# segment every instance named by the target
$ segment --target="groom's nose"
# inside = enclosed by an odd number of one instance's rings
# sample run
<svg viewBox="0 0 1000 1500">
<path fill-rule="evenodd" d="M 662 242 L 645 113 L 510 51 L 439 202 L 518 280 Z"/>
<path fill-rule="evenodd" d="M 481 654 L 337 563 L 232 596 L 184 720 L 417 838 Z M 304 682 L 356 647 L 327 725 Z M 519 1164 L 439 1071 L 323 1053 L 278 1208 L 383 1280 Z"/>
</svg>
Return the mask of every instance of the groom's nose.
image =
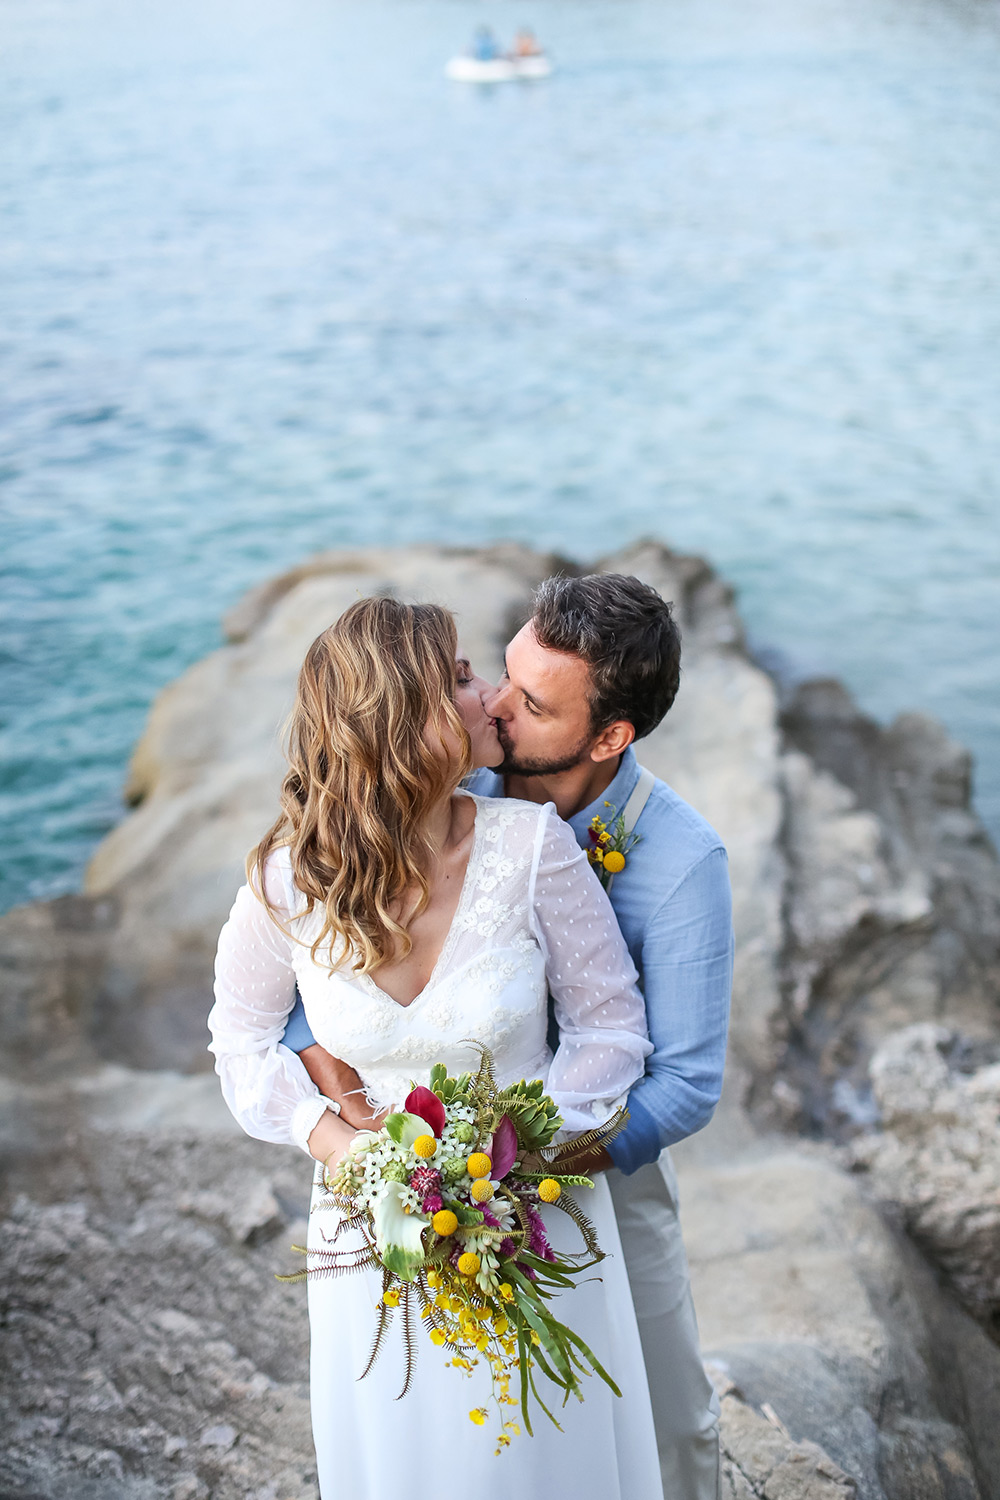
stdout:
<svg viewBox="0 0 1000 1500">
<path fill-rule="evenodd" d="M 495 688 L 490 688 L 483 697 L 483 707 L 489 717 L 504 718 L 503 709 L 507 684 L 502 683 Z"/>
</svg>

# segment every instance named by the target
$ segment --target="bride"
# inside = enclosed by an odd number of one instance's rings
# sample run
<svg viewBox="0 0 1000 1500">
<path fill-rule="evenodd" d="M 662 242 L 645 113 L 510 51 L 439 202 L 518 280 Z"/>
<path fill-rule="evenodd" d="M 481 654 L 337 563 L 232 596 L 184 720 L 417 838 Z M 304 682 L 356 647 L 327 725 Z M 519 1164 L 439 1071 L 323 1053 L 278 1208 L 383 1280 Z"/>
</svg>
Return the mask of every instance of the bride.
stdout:
<svg viewBox="0 0 1000 1500">
<path fill-rule="evenodd" d="M 255 1138 L 298 1146 L 332 1170 L 355 1134 L 349 1105 L 320 1095 L 297 1056 L 279 1043 L 298 986 L 316 1041 L 358 1071 L 371 1110 L 395 1106 L 442 1061 L 453 1075 L 476 1065 L 471 1039 L 492 1049 L 499 1084 L 541 1077 L 572 1133 L 606 1120 L 640 1076 L 650 1047 L 634 970 L 608 900 L 553 806 L 474 797 L 458 785 L 470 768 L 500 764 L 503 751 L 480 698 L 486 687 L 457 653 L 454 620 L 445 609 L 381 598 L 361 599 L 312 644 L 300 674 L 280 816 L 248 860 L 248 875 L 220 937 L 211 1045 L 226 1101 L 242 1127 Z M 421 1338 L 413 1387 L 400 1401 L 405 1358 L 399 1330 L 364 1381 L 382 1278 L 374 1272 L 310 1279 L 311 1404 L 322 1500 L 436 1500 L 463 1490 L 482 1500 L 545 1494 L 547 1500 L 662 1500 L 662 1486 L 639 1338 L 607 1183 L 599 1176 L 594 1190 L 578 1189 L 607 1256 L 596 1274 L 565 1295 L 557 1314 L 581 1335 L 623 1391 L 619 1399 L 597 1378 L 585 1382 L 585 1401 L 555 1408 L 561 1431 L 538 1413 L 533 1437 L 520 1436 L 497 1458 L 488 1432 L 469 1422 L 470 1411 L 489 1404 L 488 1373 L 450 1368 L 446 1351 Z M 549 1208 L 545 1226 L 557 1251 L 583 1248 L 569 1217 Z M 324 1246 L 334 1214 L 311 1213 L 309 1247 Z M 548 992 L 553 996 L 560 1043 L 554 1056 L 546 1042 Z M 313 1206 L 324 1192 L 318 1165 Z"/>
</svg>

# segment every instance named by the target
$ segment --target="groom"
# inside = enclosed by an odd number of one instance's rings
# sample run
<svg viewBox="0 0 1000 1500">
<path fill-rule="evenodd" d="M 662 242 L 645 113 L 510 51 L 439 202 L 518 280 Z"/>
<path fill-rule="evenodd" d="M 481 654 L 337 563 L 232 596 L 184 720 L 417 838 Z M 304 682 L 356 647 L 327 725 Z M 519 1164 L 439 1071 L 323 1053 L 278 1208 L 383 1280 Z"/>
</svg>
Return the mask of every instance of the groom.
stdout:
<svg viewBox="0 0 1000 1500">
<path fill-rule="evenodd" d="M 640 978 L 654 1050 L 628 1100 L 629 1123 L 609 1148 L 582 1158 L 577 1169 L 607 1170 L 644 1352 L 666 1500 L 717 1500 L 720 1490 L 718 1403 L 703 1368 L 678 1216 L 676 1180 L 667 1147 L 702 1128 L 710 1119 L 721 1090 L 732 974 L 731 899 L 725 848 L 712 828 L 665 783 L 656 780 L 634 827 L 639 839 L 608 893 Z M 641 776 L 632 743 L 653 731 L 675 699 L 680 673 L 680 636 L 667 602 L 637 578 L 608 574 L 545 580 L 536 593 L 533 616 L 508 645 L 503 679 L 483 706 L 496 720 L 505 759 L 499 771 L 479 770 L 468 782 L 475 793 L 553 803 L 585 848 L 593 816 L 609 824 L 625 808 Z M 320 1089 L 331 1096 L 345 1089 L 344 1067 L 313 1042 L 299 1004 L 289 1020 L 283 1042 L 297 1052 Z"/>
</svg>

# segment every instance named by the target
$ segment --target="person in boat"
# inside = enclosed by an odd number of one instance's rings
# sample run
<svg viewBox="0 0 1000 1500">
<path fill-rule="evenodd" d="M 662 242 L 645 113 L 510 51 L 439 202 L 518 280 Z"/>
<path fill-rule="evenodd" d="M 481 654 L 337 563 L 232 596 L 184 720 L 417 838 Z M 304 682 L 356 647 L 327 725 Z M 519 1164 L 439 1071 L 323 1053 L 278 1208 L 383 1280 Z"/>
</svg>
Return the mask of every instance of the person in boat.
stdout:
<svg viewBox="0 0 1000 1500">
<path fill-rule="evenodd" d="M 470 55 L 478 61 L 485 62 L 494 61 L 502 56 L 501 48 L 491 29 L 485 25 L 481 25 L 476 30 L 473 39 Z"/>
<path fill-rule="evenodd" d="M 543 50 L 531 29 L 526 27 L 521 27 L 516 34 L 513 47 L 513 55 L 516 59 L 538 57 L 543 55 Z"/>
</svg>

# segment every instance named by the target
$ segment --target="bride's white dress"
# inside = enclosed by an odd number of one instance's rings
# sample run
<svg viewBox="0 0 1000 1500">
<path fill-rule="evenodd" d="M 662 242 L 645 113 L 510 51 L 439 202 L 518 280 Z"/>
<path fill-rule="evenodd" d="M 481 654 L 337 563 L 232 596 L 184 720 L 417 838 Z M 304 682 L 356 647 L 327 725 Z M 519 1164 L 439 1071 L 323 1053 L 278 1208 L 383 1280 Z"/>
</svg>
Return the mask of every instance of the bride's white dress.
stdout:
<svg viewBox="0 0 1000 1500">
<path fill-rule="evenodd" d="M 314 962 L 310 952 L 319 917 L 294 917 L 304 903 L 293 885 L 286 851 L 272 854 L 266 872 L 267 895 L 286 918 L 286 933 L 247 886 L 241 890 L 220 940 L 211 1041 L 227 1102 L 244 1129 L 254 1137 L 303 1147 L 326 1106 L 297 1056 L 279 1044 L 297 981 L 316 1041 L 357 1069 L 373 1102 L 398 1105 L 439 1060 L 454 1074 L 476 1065 L 470 1038 L 491 1048 L 500 1082 L 542 1077 L 561 1110 L 568 1130 L 581 1131 L 610 1116 L 639 1076 L 650 1048 L 634 970 L 608 901 L 571 834 L 550 806 L 477 798 L 473 847 L 455 918 L 427 987 L 406 1007 L 393 1000 L 372 980 Z M 372 1374 L 357 1380 L 367 1363 L 382 1279 L 371 1272 L 309 1281 L 313 1427 L 322 1500 L 437 1500 L 463 1491 L 484 1500 L 536 1495 L 554 1500 L 663 1500 L 644 1364 L 610 1194 L 601 1177 L 594 1190 L 578 1190 L 608 1256 L 587 1280 L 565 1295 L 556 1313 L 582 1336 L 622 1390 L 620 1400 L 595 1376 L 584 1382 L 586 1400 L 554 1408 L 564 1430 L 558 1432 L 536 1407 L 533 1438 L 523 1435 L 494 1457 L 495 1420 L 480 1429 L 468 1419 L 471 1408 L 492 1405 L 485 1366 L 466 1376 L 417 1328 L 417 1360 L 412 1390 L 398 1401 L 405 1371 L 399 1320 Z M 569 1216 L 547 1208 L 546 1226 L 555 1248 L 583 1248 Z M 334 1213 L 311 1212 L 309 1243 L 320 1247 L 335 1222 Z M 546 1044 L 547 994 L 552 990 L 561 1039 L 555 1058 Z"/>
</svg>

